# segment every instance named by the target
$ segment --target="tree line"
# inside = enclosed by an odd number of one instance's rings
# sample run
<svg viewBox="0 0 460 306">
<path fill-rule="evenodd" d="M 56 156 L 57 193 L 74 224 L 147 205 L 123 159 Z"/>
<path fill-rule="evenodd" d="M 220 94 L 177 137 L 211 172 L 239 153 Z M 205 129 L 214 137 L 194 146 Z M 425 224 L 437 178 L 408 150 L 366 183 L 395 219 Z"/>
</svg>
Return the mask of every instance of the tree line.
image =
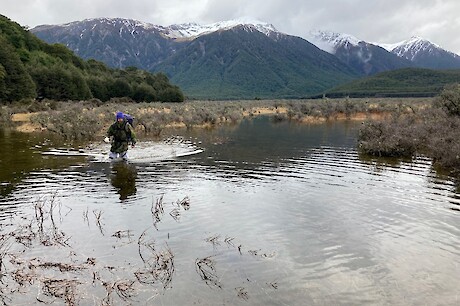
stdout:
<svg viewBox="0 0 460 306">
<path fill-rule="evenodd" d="M 47 44 L 36 37 L 26 29 L 4 16 L 0 15 L 0 103 L 4 103 L 26 99 L 75 100 L 84 100 L 94 98 L 105 101 L 118 97 L 126 97 L 138 102 L 151 102 L 155 101 L 170 102 L 184 102 L 184 95 L 179 87 L 171 84 L 167 76 L 163 73 L 154 74 L 132 67 L 121 69 L 113 69 L 100 62 L 93 60 L 84 61 L 62 44 Z"/>
<path fill-rule="evenodd" d="M 371 97 L 375 96 L 380 97 L 433 97 L 439 95 L 446 85 L 460 83 L 460 69 L 444 70 L 437 70 L 421 68 L 404 68 L 402 69 L 382 72 L 375 75 L 353 81 L 339 86 L 324 93 L 331 98 L 348 96 L 351 97 Z"/>
</svg>

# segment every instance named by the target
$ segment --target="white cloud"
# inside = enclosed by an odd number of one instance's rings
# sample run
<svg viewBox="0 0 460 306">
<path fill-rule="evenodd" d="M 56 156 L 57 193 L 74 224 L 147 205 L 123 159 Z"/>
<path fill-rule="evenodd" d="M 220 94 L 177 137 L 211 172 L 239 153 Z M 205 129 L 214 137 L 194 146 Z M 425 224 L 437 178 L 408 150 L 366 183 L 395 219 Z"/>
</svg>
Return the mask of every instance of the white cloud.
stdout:
<svg viewBox="0 0 460 306">
<path fill-rule="evenodd" d="M 118 0 L 82 0 L 78 1 L 60 0 L 24 0 L 18 1 L 0 0 L 1 13 L 22 25 L 35 26 L 41 24 L 57 24 L 97 17 L 115 17 L 130 18 L 161 25 L 168 25 L 176 23 L 195 22 L 205 24 L 248 16 L 273 24 L 277 29 L 286 33 L 304 37 L 311 29 L 321 29 L 351 34 L 363 40 L 386 43 L 392 43 L 404 40 L 416 35 L 426 38 L 456 53 L 460 53 L 460 39 L 457 34 L 460 24 L 458 13 L 460 9 L 460 0 L 355 0 L 255 0 L 251 1 L 235 0 L 138 0 L 134 1 Z"/>
</svg>

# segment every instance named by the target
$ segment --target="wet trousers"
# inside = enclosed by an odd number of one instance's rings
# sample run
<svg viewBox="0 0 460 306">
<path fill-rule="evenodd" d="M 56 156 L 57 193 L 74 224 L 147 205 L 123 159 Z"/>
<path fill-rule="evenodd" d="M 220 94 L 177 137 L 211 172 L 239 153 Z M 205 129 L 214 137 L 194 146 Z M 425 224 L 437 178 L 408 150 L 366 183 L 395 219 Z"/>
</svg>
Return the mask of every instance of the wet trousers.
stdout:
<svg viewBox="0 0 460 306">
<path fill-rule="evenodd" d="M 127 160 L 128 158 L 128 152 L 126 151 L 119 153 L 114 152 L 110 152 L 109 157 L 110 159 L 114 159 L 121 158 L 124 160 Z"/>
</svg>

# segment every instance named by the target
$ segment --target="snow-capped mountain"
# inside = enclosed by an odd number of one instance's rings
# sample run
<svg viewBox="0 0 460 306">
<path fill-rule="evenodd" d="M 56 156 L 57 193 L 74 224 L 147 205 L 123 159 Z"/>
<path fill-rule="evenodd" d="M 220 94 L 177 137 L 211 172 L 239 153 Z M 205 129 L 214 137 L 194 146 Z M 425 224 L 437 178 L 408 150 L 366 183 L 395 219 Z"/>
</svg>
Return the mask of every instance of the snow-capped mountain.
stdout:
<svg viewBox="0 0 460 306">
<path fill-rule="evenodd" d="M 212 24 L 202 25 L 195 23 L 176 24 L 165 27 L 165 35 L 171 38 L 194 38 L 204 34 L 207 34 L 221 30 L 229 29 L 237 26 L 244 25 L 248 25 L 252 26 L 257 30 L 267 35 L 273 32 L 278 32 L 273 25 L 248 17 L 213 23 Z"/>
<path fill-rule="evenodd" d="M 38 37 L 49 43 L 62 43 L 84 59 L 95 59 L 103 62 L 112 67 L 121 68 L 133 66 L 153 72 L 163 72 L 188 95 L 197 98 L 211 98 L 272 97 L 303 97 L 319 93 L 326 89 L 358 77 L 359 73 L 332 55 L 319 49 L 305 39 L 279 32 L 272 25 L 250 18 L 244 18 L 203 25 L 194 23 L 162 26 L 121 18 L 99 18 L 53 26 L 39 26 L 30 30 Z"/>
<path fill-rule="evenodd" d="M 454 53 L 444 49 L 440 46 L 427 40 L 417 36 L 414 36 L 409 39 L 393 44 L 381 44 L 379 45 L 402 58 L 405 58 L 409 60 L 419 67 L 439 69 L 447 69 L 460 68 L 460 56 Z"/>
<path fill-rule="evenodd" d="M 49 43 L 62 43 L 85 59 L 93 58 L 102 61 L 112 67 L 120 68 L 130 66 L 134 66 L 149 70 L 163 61 L 185 45 L 180 42 L 191 41 L 201 36 L 219 31 L 242 27 L 248 32 L 256 31 L 273 38 L 278 38 L 285 35 L 278 31 L 270 24 L 248 17 L 202 25 L 195 23 L 188 23 L 166 26 L 157 25 L 132 19 L 116 18 L 95 18 L 58 25 L 42 25 L 31 29 L 32 33 Z"/>
<path fill-rule="evenodd" d="M 441 50 L 446 51 L 438 45 L 431 42 L 422 38 L 417 36 L 414 36 L 409 39 L 402 41 L 398 43 L 392 44 L 379 44 L 383 47 L 389 51 L 394 53 L 401 57 L 404 57 L 412 61 L 416 59 L 417 55 L 423 52 L 430 52 L 432 53 Z M 456 54 L 451 53 L 455 56 Z"/>
<path fill-rule="evenodd" d="M 59 27 L 64 28 L 81 28 L 81 24 L 86 28 L 86 24 L 92 24 L 92 30 L 99 26 L 111 26 L 119 28 L 120 34 L 126 32 L 134 35 L 141 31 L 156 31 L 169 38 L 177 39 L 178 38 L 193 38 L 221 30 L 230 29 L 237 26 L 246 25 L 254 27 L 258 31 L 268 35 L 274 32 L 279 33 L 273 25 L 250 17 L 240 18 L 203 25 L 196 23 L 172 24 L 174 25 L 165 26 L 157 25 L 132 19 L 114 18 L 98 18 L 86 19 L 82 21 L 77 21 L 59 25 L 42 25 L 32 29 L 32 32 L 42 31 L 46 29 Z M 86 29 L 81 32 L 83 36 Z"/>
<path fill-rule="evenodd" d="M 31 29 L 31 32 L 41 39 L 49 43 L 60 43 L 65 45 L 72 50 L 78 55 L 85 59 L 95 59 L 103 62 L 110 66 L 119 68 L 130 66 L 142 67 L 144 69 L 149 70 L 156 65 L 168 57 L 181 46 L 178 44 L 174 44 L 171 39 L 163 34 L 168 30 L 164 27 L 151 24 L 130 19 L 114 18 L 95 18 L 58 25 L 42 25 Z"/>
<path fill-rule="evenodd" d="M 351 66 L 362 74 L 369 75 L 384 71 L 413 66 L 410 61 L 403 59 L 376 45 L 366 42 L 348 34 L 344 34 L 327 31 L 314 30 L 310 32 L 307 39 L 321 49 L 329 53 L 333 54 L 341 60 Z"/>
<path fill-rule="evenodd" d="M 329 86 L 360 76 L 371 75 L 379 72 L 407 67 L 446 68 L 460 68 L 460 61 L 459 57 L 434 45 L 424 44 L 400 44 L 391 47 L 391 52 L 376 44 L 366 42 L 351 35 L 320 31 L 311 32 L 307 39 L 279 32 L 270 24 L 250 18 L 243 18 L 203 25 L 192 23 L 161 26 L 129 19 L 115 18 L 96 18 L 59 25 L 46 25 L 33 28 L 31 32 L 48 43 L 62 43 L 84 59 L 95 59 L 103 62 L 112 67 L 121 68 L 133 66 L 150 71 L 164 71 L 174 83 L 196 96 L 208 92 L 219 93 L 223 97 L 222 88 L 236 91 L 227 93 L 225 97 L 236 97 L 237 91 L 263 96 L 269 91 L 273 95 L 296 97 L 318 92 Z M 326 80 L 319 85 L 318 79 Z M 248 81 L 241 83 L 242 78 Z"/>
<path fill-rule="evenodd" d="M 329 31 L 316 30 L 312 30 L 307 35 L 306 39 L 313 43 L 319 48 L 331 54 L 335 54 L 336 50 L 341 46 L 358 46 L 360 41 L 359 39 L 351 35 L 347 34 L 342 34 Z"/>
<path fill-rule="evenodd" d="M 415 67 L 437 69 L 455 69 L 460 68 L 460 56 L 441 47 L 425 39 L 415 36 L 407 40 L 394 44 L 369 43 L 359 39 L 351 35 L 336 33 L 328 31 L 317 31 L 311 31 L 308 39 L 320 48 L 338 57 L 347 62 L 353 62 L 357 63 L 362 62 L 365 74 L 370 74 L 381 71 L 405 67 Z M 370 70 L 367 64 L 376 56 L 376 51 L 386 58 L 384 67 L 376 67 Z M 377 48 L 384 49 L 392 54 L 397 56 L 399 60 L 392 58 Z M 378 59 L 382 64 L 382 58 Z"/>
</svg>

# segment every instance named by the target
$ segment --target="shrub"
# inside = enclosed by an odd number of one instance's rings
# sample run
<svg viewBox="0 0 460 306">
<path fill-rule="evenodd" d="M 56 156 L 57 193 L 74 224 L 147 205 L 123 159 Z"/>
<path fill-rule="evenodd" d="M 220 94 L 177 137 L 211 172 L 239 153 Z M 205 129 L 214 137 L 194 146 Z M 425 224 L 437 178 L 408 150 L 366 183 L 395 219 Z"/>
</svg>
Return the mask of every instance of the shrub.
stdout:
<svg viewBox="0 0 460 306">
<path fill-rule="evenodd" d="M 37 112 L 50 110 L 50 108 L 48 104 L 43 101 L 39 102 L 38 101 L 34 101 L 28 106 L 27 111 L 30 112 Z"/>
<path fill-rule="evenodd" d="M 401 120 L 401 118 L 391 120 L 390 122 L 365 122 L 359 132 L 358 138 L 359 144 L 359 149 L 364 153 L 377 156 L 392 157 L 412 157 L 417 150 L 419 145 L 415 131 L 416 127 L 411 125 L 411 120 Z"/>
<path fill-rule="evenodd" d="M 442 91 L 440 95 L 435 101 L 435 106 L 438 107 L 443 108 L 448 114 L 456 116 L 460 116 L 460 84 L 454 84 L 448 86 Z"/>
<path fill-rule="evenodd" d="M 377 122 L 365 122 L 359 132 L 358 138 L 360 151 L 366 154 L 378 156 L 407 157 L 412 157 L 416 154 L 424 154 L 432 159 L 434 165 L 446 170 L 452 175 L 460 177 L 460 138 L 460 116 L 453 116 L 452 108 L 447 108 L 445 103 L 439 104 L 440 101 L 446 101 L 441 97 L 433 104 L 441 107 L 431 107 L 409 114 L 400 115 L 401 107 L 395 109 L 392 120 Z"/>
<path fill-rule="evenodd" d="M 164 117 L 157 111 L 153 111 L 155 112 L 146 112 L 139 114 L 136 118 L 137 123 L 141 126 L 142 126 L 145 133 L 149 135 L 158 136 L 160 135 L 164 128 Z"/>
<path fill-rule="evenodd" d="M 6 107 L 2 106 L 1 108 L 0 106 L 0 128 L 3 127 L 8 127 L 12 125 L 11 116 L 12 114 L 10 109 Z"/>
<path fill-rule="evenodd" d="M 425 145 L 424 150 L 429 156 L 433 158 L 434 163 L 445 169 L 451 169 L 453 173 L 460 174 L 460 142 L 457 140 L 460 139 L 460 117 L 452 116 L 451 115 L 434 110 L 430 113 L 434 113 L 432 120 L 426 122 L 425 124 L 427 137 L 423 140 Z"/>
<path fill-rule="evenodd" d="M 44 128 L 51 132 L 60 136 L 67 140 L 94 140 L 102 128 L 103 124 L 100 119 L 91 112 L 83 111 L 81 104 L 73 104 L 72 106 L 60 111 L 50 111 L 46 113 L 39 113 L 31 118 L 32 122 L 40 124 Z"/>
</svg>

